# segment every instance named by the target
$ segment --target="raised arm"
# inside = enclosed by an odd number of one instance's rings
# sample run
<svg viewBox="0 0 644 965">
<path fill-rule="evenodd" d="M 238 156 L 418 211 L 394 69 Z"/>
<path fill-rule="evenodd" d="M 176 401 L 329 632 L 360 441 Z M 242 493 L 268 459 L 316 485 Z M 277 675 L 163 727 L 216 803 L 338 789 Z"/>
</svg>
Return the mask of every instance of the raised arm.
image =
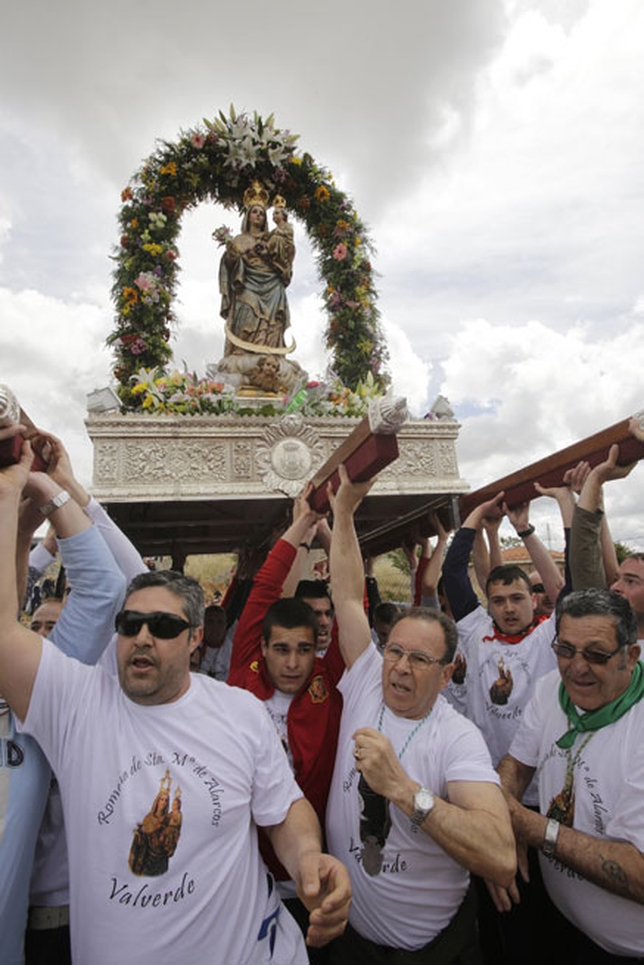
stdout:
<svg viewBox="0 0 644 965">
<path fill-rule="evenodd" d="M 363 563 L 354 523 L 354 514 L 360 503 L 371 487 L 373 480 L 362 483 L 351 483 L 345 468 L 342 464 L 339 468 L 340 485 L 335 496 L 330 490 L 329 497 L 333 511 L 333 524 L 330 554 L 331 591 L 339 633 L 340 648 L 347 667 L 351 667 L 369 645 L 371 640 L 368 619 L 364 609 L 364 574 Z"/>
<path fill-rule="evenodd" d="M 468 570 L 470 556 L 477 531 L 481 531 L 486 518 L 499 519 L 504 515 L 501 505 L 505 493 L 501 492 L 496 497 L 481 504 L 473 509 L 455 535 L 445 557 L 443 568 L 444 589 L 455 621 L 459 621 L 479 606 L 479 601 L 472 587 Z"/>
<path fill-rule="evenodd" d="M 477 529 L 472 549 L 472 561 L 478 586 L 484 591 L 490 571 L 503 563 L 503 558 L 499 538 L 499 529 L 503 516 L 496 518 L 484 517 L 481 529 Z"/>
<path fill-rule="evenodd" d="M 505 511 L 518 536 L 522 539 L 536 569 L 541 577 L 546 592 L 551 601 L 555 603 L 564 585 L 564 580 L 554 560 L 545 546 L 537 535 L 534 527 L 529 523 L 529 502 L 525 502 L 517 506 L 510 508 L 504 504 Z"/>
<path fill-rule="evenodd" d="M 281 538 L 295 547 L 296 553 L 289 572 L 283 584 L 281 596 L 287 598 L 294 596 L 298 584 L 301 578 L 307 558 L 316 535 L 318 516 L 312 511 L 308 501 L 308 497 L 312 489 L 310 482 L 302 494 L 294 500 L 293 509 L 293 522 Z"/>
<path fill-rule="evenodd" d="M 421 598 L 437 598 L 437 587 L 441 573 L 448 535 L 448 531 L 443 526 L 437 514 L 432 512 L 429 519 L 436 531 L 437 541 L 433 549 L 428 539 L 428 551 L 429 559 L 422 573 Z"/>
<path fill-rule="evenodd" d="M 23 494 L 28 495 L 38 506 L 50 509 L 50 518 L 61 537 L 70 537 L 90 527 L 90 522 L 72 498 L 52 508 L 50 500 L 61 495 L 61 490 L 54 480 L 42 473 L 28 474 L 33 457 L 30 443 L 24 442 L 19 463 L 0 470 L 0 690 L 18 717 L 24 719 L 27 712 L 42 650 L 41 637 L 21 625 L 16 618 L 17 608 L 16 544 L 19 507 Z M 8 438 L 7 430 L 0 430 L 0 438 Z"/>
<path fill-rule="evenodd" d="M 295 510 L 293 521 L 283 535 L 275 544 L 255 576 L 250 593 L 239 618 L 233 642 L 228 683 L 234 685 L 245 686 L 246 674 L 251 663 L 259 658 L 261 652 L 262 626 L 268 608 L 282 596 L 284 584 L 290 573 L 302 542 L 311 536 L 318 518 L 304 499 L 305 510 L 301 507 Z"/>
<path fill-rule="evenodd" d="M 573 590 L 611 585 L 617 570 L 617 560 L 603 510 L 603 485 L 606 481 L 623 478 L 633 469 L 634 464 L 622 467 L 617 465 L 619 446 L 612 445 L 605 461 L 594 467 L 586 476 L 573 517 L 571 533 L 570 562 Z"/>
<path fill-rule="evenodd" d="M 100 533 L 122 572 L 127 583 L 137 575 L 147 570 L 141 555 L 100 504 L 93 498 L 76 478 L 68 452 L 60 439 L 52 434 L 39 432 L 38 438 L 39 444 L 46 445 L 48 454 L 48 474 L 65 490 L 69 492 L 72 497 L 84 511 Z"/>
</svg>

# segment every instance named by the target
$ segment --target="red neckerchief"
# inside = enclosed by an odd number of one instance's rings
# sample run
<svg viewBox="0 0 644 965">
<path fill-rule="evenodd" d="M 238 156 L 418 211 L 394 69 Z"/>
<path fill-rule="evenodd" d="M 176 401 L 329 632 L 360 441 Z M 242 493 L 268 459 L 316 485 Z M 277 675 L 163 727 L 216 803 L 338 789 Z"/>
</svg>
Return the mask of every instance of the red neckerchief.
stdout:
<svg viewBox="0 0 644 965">
<path fill-rule="evenodd" d="M 509 644 L 518 644 L 527 636 L 534 631 L 538 625 L 549 617 L 544 616 L 535 617 L 530 625 L 524 630 L 517 634 L 510 635 L 502 633 L 495 623 L 493 626 L 493 635 L 483 637 L 483 642 L 490 642 L 496 640 Z"/>
</svg>

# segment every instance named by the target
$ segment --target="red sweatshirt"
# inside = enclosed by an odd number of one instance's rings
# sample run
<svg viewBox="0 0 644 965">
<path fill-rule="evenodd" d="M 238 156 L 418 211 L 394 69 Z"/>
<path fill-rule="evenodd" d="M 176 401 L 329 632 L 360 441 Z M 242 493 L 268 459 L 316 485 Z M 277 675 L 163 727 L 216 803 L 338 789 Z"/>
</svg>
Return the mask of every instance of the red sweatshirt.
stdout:
<svg viewBox="0 0 644 965">
<path fill-rule="evenodd" d="M 342 707 L 342 697 L 336 686 L 345 668 L 339 648 L 335 624 L 331 641 L 324 658 L 316 658 L 311 675 L 302 689 L 291 701 L 287 721 L 288 743 L 293 759 L 295 776 L 304 795 L 314 808 L 324 829 L 326 804 L 333 771 Z M 275 689 L 268 676 L 261 650 L 263 621 L 269 607 L 280 598 L 283 584 L 292 566 L 297 550 L 288 542 L 279 539 L 256 576 L 248 600 L 240 617 L 235 635 L 227 684 L 247 689 L 261 700 L 270 699 Z M 262 843 L 262 853 L 276 879 L 283 880 L 289 877 L 264 839 Z"/>
</svg>

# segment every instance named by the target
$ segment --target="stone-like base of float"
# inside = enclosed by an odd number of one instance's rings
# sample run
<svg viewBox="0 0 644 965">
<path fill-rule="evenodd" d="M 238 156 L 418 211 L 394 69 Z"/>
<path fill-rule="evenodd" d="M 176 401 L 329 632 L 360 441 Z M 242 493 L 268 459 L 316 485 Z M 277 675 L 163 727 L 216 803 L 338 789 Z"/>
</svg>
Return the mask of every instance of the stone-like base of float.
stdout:
<svg viewBox="0 0 644 965">
<path fill-rule="evenodd" d="M 284 521 L 289 503 L 285 497 L 294 497 L 361 420 L 341 417 L 304 419 L 297 413 L 280 418 L 255 416 L 89 415 L 86 425 L 94 446 L 93 494 L 104 504 L 144 555 L 165 555 L 178 548 L 187 554 L 231 551 L 245 542 L 259 542 Z M 409 420 L 398 433 L 400 457 L 380 474 L 377 484 L 361 509 L 358 521 L 359 534 L 372 552 L 396 544 L 398 532 L 433 508 L 450 504 L 451 497 L 467 492 L 468 486 L 459 476 L 455 447 L 460 425 L 452 420 Z"/>
</svg>

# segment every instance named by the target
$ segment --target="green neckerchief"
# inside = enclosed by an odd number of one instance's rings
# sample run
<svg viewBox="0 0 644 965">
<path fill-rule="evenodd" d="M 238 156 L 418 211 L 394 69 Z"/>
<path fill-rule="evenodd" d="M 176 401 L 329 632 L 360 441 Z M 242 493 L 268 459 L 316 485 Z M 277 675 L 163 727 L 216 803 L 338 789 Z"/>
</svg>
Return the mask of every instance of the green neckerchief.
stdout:
<svg viewBox="0 0 644 965">
<path fill-rule="evenodd" d="M 634 668 L 629 687 L 616 699 L 604 706 L 596 710 L 579 714 L 562 682 L 559 686 L 559 704 L 568 720 L 570 727 L 556 742 L 557 746 L 563 749 L 571 748 L 579 733 L 598 730 L 618 720 L 635 704 L 644 697 L 644 675 L 642 662 L 638 661 Z"/>
</svg>

